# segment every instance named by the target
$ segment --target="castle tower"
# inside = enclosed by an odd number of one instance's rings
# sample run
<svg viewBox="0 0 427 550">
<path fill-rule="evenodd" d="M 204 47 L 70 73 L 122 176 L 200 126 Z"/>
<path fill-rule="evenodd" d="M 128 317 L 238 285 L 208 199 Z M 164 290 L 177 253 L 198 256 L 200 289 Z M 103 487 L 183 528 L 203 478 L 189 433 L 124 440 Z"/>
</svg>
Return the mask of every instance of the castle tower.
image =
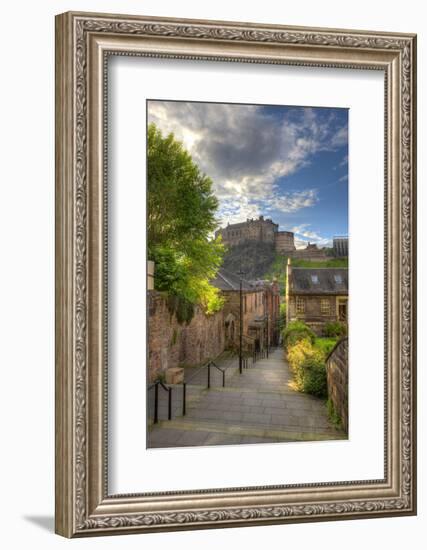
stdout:
<svg viewBox="0 0 427 550">
<path fill-rule="evenodd" d="M 275 244 L 276 252 L 280 253 L 284 253 L 291 252 L 295 251 L 296 249 L 294 241 L 294 233 L 287 231 L 278 231 L 275 236 Z"/>
</svg>

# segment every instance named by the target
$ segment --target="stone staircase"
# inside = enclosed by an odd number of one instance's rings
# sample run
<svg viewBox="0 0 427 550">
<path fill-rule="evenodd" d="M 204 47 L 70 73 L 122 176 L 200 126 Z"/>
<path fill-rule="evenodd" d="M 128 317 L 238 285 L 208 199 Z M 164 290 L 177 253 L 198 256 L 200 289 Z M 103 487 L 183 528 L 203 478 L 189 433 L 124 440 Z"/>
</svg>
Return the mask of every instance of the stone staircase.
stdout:
<svg viewBox="0 0 427 550">
<path fill-rule="evenodd" d="M 344 439 L 346 435 L 332 426 L 328 419 L 324 401 L 315 397 L 299 393 L 293 390 L 290 383 L 292 378 L 282 349 L 278 348 L 270 353 L 269 358 L 261 359 L 240 374 L 238 368 L 238 360 L 234 357 L 224 357 L 219 364 L 226 369 L 226 387 L 222 388 L 220 380 L 214 378 L 214 368 L 211 373 L 211 389 L 206 389 L 206 373 L 200 372 L 200 379 L 196 376 L 196 384 L 187 385 L 187 414 L 182 417 L 182 388 L 176 388 L 172 421 L 161 420 L 150 428 L 148 438 L 148 447 L 164 447 L 253 443 L 271 443 L 275 442 Z M 159 414 L 160 420 L 168 416 Z"/>
</svg>

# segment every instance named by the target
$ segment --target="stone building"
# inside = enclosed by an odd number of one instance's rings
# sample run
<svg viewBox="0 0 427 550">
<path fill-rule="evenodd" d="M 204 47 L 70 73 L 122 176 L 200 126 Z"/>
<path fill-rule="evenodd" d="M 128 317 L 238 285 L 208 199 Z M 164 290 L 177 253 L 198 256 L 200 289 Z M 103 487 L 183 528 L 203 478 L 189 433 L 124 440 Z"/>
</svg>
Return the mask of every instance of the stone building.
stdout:
<svg viewBox="0 0 427 550">
<path fill-rule="evenodd" d="M 338 321 L 347 324 L 348 320 L 348 268 L 299 268 L 293 267 L 288 259 L 287 272 L 286 297 L 287 308 L 286 313 L 287 323 L 294 320 L 301 320 L 313 329 L 316 334 L 321 334 L 326 323 Z"/>
<path fill-rule="evenodd" d="M 221 235 L 223 243 L 231 247 L 241 244 L 248 241 L 255 241 L 259 242 L 270 243 L 274 245 L 277 252 L 283 253 L 295 250 L 294 239 L 294 234 L 291 232 L 278 230 L 278 224 L 274 223 L 271 219 L 265 219 L 262 215 L 257 219 L 248 219 L 244 222 L 233 224 L 229 224 L 224 228 L 219 229 L 215 234 L 216 237 Z"/>
<path fill-rule="evenodd" d="M 259 280 L 252 283 L 257 287 L 262 288 L 264 292 L 264 309 L 267 327 L 265 328 L 268 332 L 268 342 L 270 346 L 275 346 L 279 345 L 280 337 L 280 288 L 277 280 L 272 281 L 264 280 Z"/>
<path fill-rule="evenodd" d="M 306 248 L 296 250 L 289 255 L 295 259 L 301 259 L 309 261 L 326 261 L 329 259 L 323 250 L 318 248 L 316 244 L 312 243 L 308 243 Z"/>
<path fill-rule="evenodd" d="M 149 288 L 147 292 L 148 314 L 148 378 L 151 383 L 165 374 L 167 370 L 176 367 L 200 365 L 218 356 L 227 348 L 238 352 L 240 340 L 240 280 L 239 276 L 221 269 L 210 283 L 220 289 L 225 301 L 223 310 L 207 316 L 200 307 L 196 306 L 190 323 L 179 323 L 175 313 L 169 309 L 167 295 Z M 242 317 L 243 349 L 249 351 L 264 349 L 267 344 L 276 345 L 279 337 L 278 322 L 280 311 L 280 295 L 278 282 L 258 281 L 254 284 L 242 279 L 242 299 L 243 313 Z M 154 265 L 150 264 L 149 275 L 152 279 L 154 272 Z M 150 278 L 148 287 L 152 286 Z"/>
<path fill-rule="evenodd" d="M 263 349 L 267 341 L 264 299 L 264 288 L 261 286 L 256 286 L 242 278 L 242 301 L 243 317 L 242 321 L 243 343 L 243 348 L 248 351 Z M 240 280 L 239 276 L 220 268 L 216 277 L 210 283 L 220 289 L 225 301 L 223 309 L 225 330 L 226 347 L 237 351 L 239 347 L 240 323 Z"/>
<path fill-rule="evenodd" d="M 340 237 L 334 237 L 333 240 L 333 247 L 334 255 L 337 257 L 348 257 L 348 244 L 349 242 L 348 237 L 344 237 L 342 236 Z"/>
</svg>

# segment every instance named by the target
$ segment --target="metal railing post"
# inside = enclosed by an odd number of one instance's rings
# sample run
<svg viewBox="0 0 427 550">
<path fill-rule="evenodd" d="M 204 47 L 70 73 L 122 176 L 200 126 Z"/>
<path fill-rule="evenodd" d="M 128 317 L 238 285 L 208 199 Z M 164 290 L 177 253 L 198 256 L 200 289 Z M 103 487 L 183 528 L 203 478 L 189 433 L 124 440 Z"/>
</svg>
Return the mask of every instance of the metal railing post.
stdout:
<svg viewBox="0 0 427 550">
<path fill-rule="evenodd" d="M 187 415 L 186 414 L 186 384 L 187 383 L 183 382 L 183 416 Z"/>
<path fill-rule="evenodd" d="M 223 370 L 222 373 L 222 386 L 225 387 L 225 370 Z"/>
<path fill-rule="evenodd" d="M 172 389 L 170 386 L 168 389 L 168 420 L 171 420 L 172 416 Z"/>
<path fill-rule="evenodd" d="M 154 390 L 155 390 L 154 409 L 154 423 L 157 423 L 158 421 L 158 382 L 155 386 Z"/>
<path fill-rule="evenodd" d="M 210 389 L 210 368 L 211 364 L 209 362 L 208 367 L 208 389 Z"/>
</svg>

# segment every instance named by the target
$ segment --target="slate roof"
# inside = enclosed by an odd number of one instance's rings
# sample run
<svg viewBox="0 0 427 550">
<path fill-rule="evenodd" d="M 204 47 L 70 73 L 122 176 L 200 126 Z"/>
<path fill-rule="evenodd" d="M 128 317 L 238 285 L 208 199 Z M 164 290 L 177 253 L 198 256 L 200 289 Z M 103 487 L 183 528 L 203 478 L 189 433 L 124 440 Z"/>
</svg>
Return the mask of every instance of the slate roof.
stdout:
<svg viewBox="0 0 427 550">
<path fill-rule="evenodd" d="M 221 268 L 218 272 L 216 277 L 209 282 L 217 288 L 224 291 L 239 291 L 240 287 L 240 279 L 238 275 L 229 271 L 222 269 Z M 248 291 L 255 292 L 261 290 L 260 288 L 257 288 L 247 280 L 243 279 L 242 282 L 242 290 L 248 292 Z"/>
<path fill-rule="evenodd" d="M 319 294 L 340 295 L 348 295 L 348 268 L 299 268 L 293 267 L 289 279 L 289 294 L 308 294 L 315 295 Z"/>
</svg>

